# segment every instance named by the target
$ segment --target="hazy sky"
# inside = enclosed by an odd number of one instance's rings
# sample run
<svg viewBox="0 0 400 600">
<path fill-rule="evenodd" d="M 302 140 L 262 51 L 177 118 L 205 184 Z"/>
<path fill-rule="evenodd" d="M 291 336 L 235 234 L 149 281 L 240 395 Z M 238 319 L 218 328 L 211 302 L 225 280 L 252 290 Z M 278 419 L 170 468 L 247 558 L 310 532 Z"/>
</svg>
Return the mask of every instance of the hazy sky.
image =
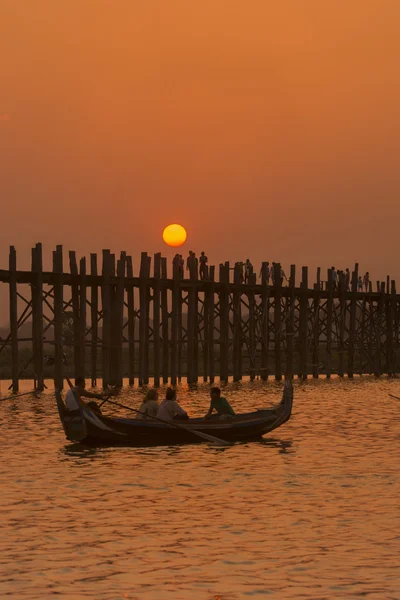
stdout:
<svg viewBox="0 0 400 600">
<path fill-rule="evenodd" d="M 161 233 L 166 224 L 179 221 L 188 229 L 189 241 L 183 249 L 206 250 L 212 264 L 228 259 L 279 260 L 284 264 L 346 267 L 358 260 L 374 279 L 390 274 L 400 279 L 398 260 L 400 169 L 400 4 L 398 0 L 25 0 L 0 0 L 0 182 L 1 214 L 0 267 L 7 267 L 9 244 L 15 244 L 22 268 L 30 261 L 29 247 L 42 240 L 47 259 L 57 243 L 84 254 L 107 247 L 114 251 L 127 250 L 136 260 L 140 252 L 164 250 Z"/>
</svg>

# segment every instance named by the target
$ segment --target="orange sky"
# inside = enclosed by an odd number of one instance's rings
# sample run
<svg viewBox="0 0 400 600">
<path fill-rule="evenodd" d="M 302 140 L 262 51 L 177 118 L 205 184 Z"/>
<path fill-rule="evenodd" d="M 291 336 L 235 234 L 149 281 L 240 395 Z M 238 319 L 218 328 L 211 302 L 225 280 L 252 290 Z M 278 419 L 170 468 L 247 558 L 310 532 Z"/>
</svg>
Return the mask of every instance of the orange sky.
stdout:
<svg viewBox="0 0 400 600">
<path fill-rule="evenodd" d="M 257 265 L 262 259 L 315 266 L 344 268 L 357 260 L 376 277 L 399 276 L 396 244 L 399 232 L 400 80 L 400 3 L 396 0 L 280 0 L 141 0 L 0 0 L 0 183 L 1 211 L 0 268 L 7 265 L 9 244 L 16 244 L 21 266 L 27 267 L 30 246 L 42 240 L 47 258 L 57 243 L 82 254 L 108 247 L 114 251 L 127 250 L 137 258 L 141 250 L 163 251 L 162 230 L 170 222 L 181 222 L 188 230 L 189 240 L 184 250 L 206 251 L 212 263 L 250 258 Z"/>
</svg>

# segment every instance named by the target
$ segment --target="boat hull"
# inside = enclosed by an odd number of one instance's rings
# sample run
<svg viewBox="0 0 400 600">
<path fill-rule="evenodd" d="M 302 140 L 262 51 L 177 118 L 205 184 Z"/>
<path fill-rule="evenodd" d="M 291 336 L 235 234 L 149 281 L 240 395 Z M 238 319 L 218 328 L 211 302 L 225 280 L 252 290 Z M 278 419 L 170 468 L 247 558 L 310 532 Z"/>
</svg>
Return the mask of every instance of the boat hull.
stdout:
<svg viewBox="0 0 400 600">
<path fill-rule="evenodd" d="M 86 404 L 79 400 L 80 414 L 70 419 L 64 407 L 60 392 L 56 391 L 57 403 L 60 417 L 67 439 L 91 446 L 150 446 L 183 444 L 201 442 L 201 439 L 190 430 L 195 430 L 231 442 L 256 440 L 279 427 L 290 419 L 293 401 L 293 390 L 290 382 L 286 382 L 281 403 L 276 408 L 257 411 L 237 416 L 231 420 L 222 420 L 217 417 L 208 420 L 202 419 L 191 419 L 182 423 L 178 422 L 179 428 L 174 426 L 156 422 L 122 418 L 112 418 L 101 415 L 90 409 Z"/>
</svg>

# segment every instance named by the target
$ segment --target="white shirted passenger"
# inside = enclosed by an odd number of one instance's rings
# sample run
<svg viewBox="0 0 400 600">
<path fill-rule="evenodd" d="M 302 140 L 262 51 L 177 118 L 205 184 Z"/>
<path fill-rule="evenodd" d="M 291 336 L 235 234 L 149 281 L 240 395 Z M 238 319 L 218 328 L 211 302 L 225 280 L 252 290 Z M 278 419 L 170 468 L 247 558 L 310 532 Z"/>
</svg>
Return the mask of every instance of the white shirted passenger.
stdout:
<svg viewBox="0 0 400 600">
<path fill-rule="evenodd" d="M 157 418 L 165 420 L 188 420 L 189 418 L 188 414 L 180 407 L 176 400 L 176 391 L 169 387 L 166 392 L 166 397 L 161 403 L 157 413 Z"/>
</svg>

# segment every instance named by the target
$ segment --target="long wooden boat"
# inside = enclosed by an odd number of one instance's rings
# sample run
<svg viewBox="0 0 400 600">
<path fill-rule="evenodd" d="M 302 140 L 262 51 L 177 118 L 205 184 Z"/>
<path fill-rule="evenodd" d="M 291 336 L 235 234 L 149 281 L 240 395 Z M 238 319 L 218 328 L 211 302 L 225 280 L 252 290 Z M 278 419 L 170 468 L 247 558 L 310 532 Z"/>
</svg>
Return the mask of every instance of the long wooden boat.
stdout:
<svg viewBox="0 0 400 600">
<path fill-rule="evenodd" d="M 57 405 L 61 422 L 68 440 L 92 446 L 102 446 L 127 445 L 131 446 L 170 445 L 186 443 L 194 443 L 202 441 L 189 430 L 193 429 L 231 442 L 256 440 L 287 422 L 291 415 L 293 400 L 293 389 L 290 380 L 285 382 L 282 400 L 276 407 L 269 409 L 264 409 L 238 415 L 230 420 L 195 418 L 182 422 L 177 422 L 185 428 L 177 428 L 172 425 L 160 423 L 153 420 L 140 420 L 125 418 L 107 417 L 96 412 L 91 409 L 75 395 L 79 406 L 79 415 L 69 416 L 62 399 L 60 391 L 56 390 Z"/>
</svg>

